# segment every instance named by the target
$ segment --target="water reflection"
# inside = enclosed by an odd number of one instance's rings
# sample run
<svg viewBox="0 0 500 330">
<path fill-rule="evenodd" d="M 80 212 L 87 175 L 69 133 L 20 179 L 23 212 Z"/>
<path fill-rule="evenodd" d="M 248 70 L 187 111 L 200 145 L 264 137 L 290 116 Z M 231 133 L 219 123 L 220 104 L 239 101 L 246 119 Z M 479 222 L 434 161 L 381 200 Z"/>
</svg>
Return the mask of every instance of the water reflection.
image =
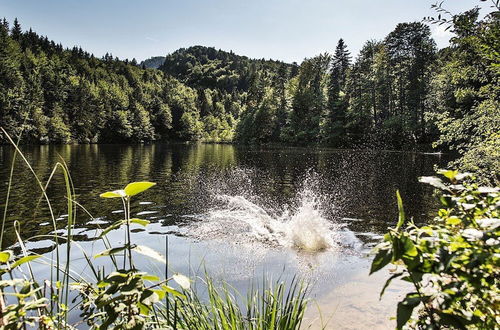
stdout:
<svg viewBox="0 0 500 330">
<path fill-rule="evenodd" d="M 209 145 L 205 144 L 183 145 L 152 144 L 148 145 L 75 145 L 53 146 L 23 146 L 22 150 L 39 177 L 44 181 L 48 178 L 56 162 L 63 160 L 68 164 L 76 190 L 78 202 L 85 206 L 90 213 L 106 222 L 120 219 L 119 202 L 102 202 L 98 196 L 101 192 L 122 187 L 130 181 L 147 180 L 157 182 L 157 186 L 140 197 L 143 204 L 134 203 L 133 214 L 143 211 L 142 217 L 168 225 L 181 224 L 191 221 L 189 215 L 204 213 L 213 205 L 214 191 L 227 194 L 252 196 L 253 201 L 270 212 L 282 212 L 284 206 L 294 205 L 297 193 L 307 185 L 314 185 L 315 194 L 323 196 L 329 205 L 325 210 L 327 218 L 333 222 L 343 220 L 361 238 L 384 231 L 388 224 L 392 224 L 396 214 L 394 191 L 399 188 L 406 203 L 408 213 L 419 221 L 428 219 L 428 213 L 434 206 L 431 190 L 417 182 L 417 176 L 433 174 L 433 164 L 445 163 L 441 156 L 398 152 L 341 150 L 305 148 L 251 148 L 226 145 Z M 46 234 L 53 230 L 48 213 L 47 205 L 40 199 L 40 191 L 29 171 L 18 156 L 15 166 L 13 188 L 9 205 L 7 230 L 4 235 L 4 246 L 14 243 L 12 224 L 14 220 L 20 221 L 23 237 Z M 53 208 L 60 228 L 64 228 L 66 200 L 64 194 L 62 175 L 56 175 L 47 192 L 53 204 Z M 3 145 L 0 149 L 0 183 L 6 187 L 14 149 Z M 96 226 L 84 213 L 79 211 L 76 224 L 77 228 L 92 228 Z M 2 195 L 1 213 L 5 206 L 6 188 Z M 307 179 L 312 176 L 316 178 L 313 183 Z M 80 239 L 90 239 L 81 234 Z"/>
<path fill-rule="evenodd" d="M 274 278 L 298 275 L 314 285 L 310 296 L 319 300 L 323 313 L 348 313 L 347 324 L 356 319 L 355 328 L 365 328 L 384 323 L 395 304 L 396 295 L 385 305 L 371 304 L 369 309 L 366 302 L 377 298 L 384 276 L 366 278 L 370 261 L 365 254 L 390 224 L 394 225 L 397 214 L 395 196 L 396 188 L 401 191 L 408 215 L 421 222 L 427 221 L 436 205 L 430 188 L 417 182 L 418 175 L 433 175 L 433 164 L 444 164 L 447 160 L 438 155 L 381 151 L 340 150 L 313 148 L 251 148 L 226 145 L 179 145 L 154 144 L 138 145 L 22 146 L 23 151 L 36 173 L 45 183 L 57 161 L 64 160 L 69 166 L 78 200 L 93 216 L 93 219 L 79 209 L 73 234 L 81 247 L 91 256 L 103 250 L 102 242 L 94 241 L 101 228 L 123 216 L 120 201 L 102 200 L 97 196 L 104 191 L 123 188 L 128 182 L 144 180 L 156 182 L 157 186 L 145 192 L 133 203 L 131 215 L 151 220 L 147 229 L 133 228 L 132 241 L 163 252 L 167 234 L 169 242 L 169 269 L 191 276 L 208 271 L 211 276 L 224 279 L 241 292 L 264 276 Z M 5 247 L 14 244 L 13 221 L 20 221 L 23 238 L 38 236 L 27 242 L 27 247 L 48 255 L 56 247 L 47 235 L 54 231 L 46 204 L 40 198 L 40 189 L 19 157 L 15 164 L 14 177 L 4 241 Z M 59 232 L 63 235 L 67 219 L 63 177 L 58 173 L 48 189 Z M 13 151 L 10 147 L 0 146 L 0 185 L 7 187 Z M 79 250 L 71 249 L 72 270 L 84 275 L 88 270 Z M 164 265 L 153 264 L 146 258 L 137 258 L 138 269 L 160 274 Z M 34 272 L 42 279 L 50 272 L 46 265 L 34 263 Z M 109 240 L 118 244 L 123 243 L 123 231 L 116 230 L 109 233 Z M 6 189 L 2 189 L 0 199 L 0 213 L 5 209 Z M 296 245 L 307 246 L 313 251 L 297 251 Z M 94 260 L 98 266 L 105 266 L 105 257 Z M 320 242 L 311 248 L 310 242 Z"/>
</svg>

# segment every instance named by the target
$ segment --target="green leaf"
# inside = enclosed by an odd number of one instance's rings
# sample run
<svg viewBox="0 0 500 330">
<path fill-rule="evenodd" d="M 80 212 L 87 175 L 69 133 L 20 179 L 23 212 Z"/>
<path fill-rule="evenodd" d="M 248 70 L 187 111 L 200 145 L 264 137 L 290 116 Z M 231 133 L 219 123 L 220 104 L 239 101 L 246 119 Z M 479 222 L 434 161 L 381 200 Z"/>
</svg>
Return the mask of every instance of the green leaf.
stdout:
<svg viewBox="0 0 500 330">
<path fill-rule="evenodd" d="M 386 266 L 392 259 L 392 253 L 390 250 L 384 249 L 380 249 L 382 250 L 379 250 L 371 264 L 370 275 Z"/>
<path fill-rule="evenodd" d="M 126 249 L 126 246 L 122 246 L 122 247 L 113 248 L 109 249 L 106 250 L 101 252 L 94 256 L 94 258 L 98 258 L 100 257 L 112 255 L 122 251 Z"/>
<path fill-rule="evenodd" d="M 401 329 L 407 322 L 411 317 L 414 308 L 419 304 L 421 300 L 418 293 L 408 293 L 405 298 L 402 302 L 398 303 L 397 310 L 397 329 Z"/>
<path fill-rule="evenodd" d="M 101 238 L 111 231 L 119 228 L 124 224 L 126 223 L 126 220 L 120 220 L 118 221 L 104 229 L 100 235 Z"/>
<path fill-rule="evenodd" d="M 111 191 L 100 194 L 100 197 L 103 198 L 121 198 L 126 197 L 126 194 L 124 190 L 114 190 L 116 191 Z"/>
<path fill-rule="evenodd" d="M 129 222 L 141 225 L 145 227 L 150 223 L 150 221 L 142 219 L 134 218 L 133 218 L 129 220 L 131 221 Z"/>
<path fill-rule="evenodd" d="M 386 281 L 380 293 L 379 298 L 380 299 L 381 299 L 386 289 L 389 285 L 393 279 L 397 278 L 403 274 L 404 273 L 395 273 Z"/>
<path fill-rule="evenodd" d="M 129 184 L 125 187 L 124 191 L 127 196 L 133 196 L 138 194 L 150 188 L 155 185 L 156 185 L 156 183 L 150 182 L 134 182 Z"/>
<path fill-rule="evenodd" d="M 394 238 L 392 247 L 393 249 L 394 260 L 404 259 L 403 260 L 408 267 L 409 266 L 418 254 L 418 252 L 414 244 L 408 234 L 404 233 L 404 234 Z"/>
<path fill-rule="evenodd" d="M 437 172 L 450 180 L 451 181 L 453 181 L 457 175 L 458 173 L 458 171 L 454 170 L 441 170 Z"/>
<path fill-rule="evenodd" d="M 186 290 L 190 288 L 190 280 L 186 276 L 176 273 L 178 274 L 173 275 L 173 278 L 176 283 L 184 289 Z"/>
<path fill-rule="evenodd" d="M 42 256 L 40 255 L 28 255 L 30 256 L 25 256 L 19 259 L 11 265 L 11 269 L 13 269 L 23 264 L 39 258 Z"/>
<path fill-rule="evenodd" d="M 139 307 L 140 313 L 143 315 L 147 315 L 145 316 L 149 315 L 150 311 L 150 308 L 147 306 L 139 302 L 138 301 L 137 306 Z"/>
<path fill-rule="evenodd" d="M 433 186 L 439 189 L 443 190 L 447 190 L 447 188 L 442 181 L 442 180 L 436 177 L 428 176 L 423 176 L 419 178 L 419 182 L 428 184 Z"/>
<path fill-rule="evenodd" d="M 146 246 L 141 245 L 137 245 L 132 249 L 136 252 L 160 262 L 166 264 L 166 258 L 162 255 L 156 251 Z"/>
<path fill-rule="evenodd" d="M 409 257 L 414 257 L 418 255 L 418 252 L 414 244 L 410 238 L 411 237 L 405 236 L 401 237 L 401 239 L 403 246 L 403 251 L 404 251 L 403 255 Z"/>
<path fill-rule="evenodd" d="M 447 225 L 457 225 L 461 223 L 463 221 L 457 217 L 451 217 L 447 219 L 446 222 Z"/>
<path fill-rule="evenodd" d="M 163 300 L 165 298 L 166 294 L 167 293 L 163 290 L 157 289 L 152 289 L 151 291 L 155 292 L 158 296 L 160 300 Z"/>
<path fill-rule="evenodd" d="M 180 297 L 184 299 L 186 298 L 186 296 L 178 291 L 171 287 L 166 285 L 162 285 L 161 287 L 164 291 L 173 295 L 176 296 Z"/>
<path fill-rule="evenodd" d="M 396 227 L 396 231 L 399 231 L 405 221 L 405 214 L 402 199 L 400 195 L 399 190 L 397 190 L 396 193 L 397 200 L 398 206 L 399 215 L 398 222 Z"/>
<path fill-rule="evenodd" d="M 12 251 L 8 250 L 5 250 L 0 252 L 0 263 L 5 263 L 11 259 L 12 255 Z"/>
<path fill-rule="evenodd" d="M 142 278 L 143 280 L 148 281 L 159 281 L 160 278 L 158 276 L 152 275 L 143 275 Z"/>
<path fill-rule="evenodd" d="M 402 254 L 401 258 L 407 267 L 408 270 L 411 271 L 421 265 L 418 251 L 410 237 L 404 236 L 399 241 L 401 245 L 400 247 L 400 251 Z"/>
</svg>

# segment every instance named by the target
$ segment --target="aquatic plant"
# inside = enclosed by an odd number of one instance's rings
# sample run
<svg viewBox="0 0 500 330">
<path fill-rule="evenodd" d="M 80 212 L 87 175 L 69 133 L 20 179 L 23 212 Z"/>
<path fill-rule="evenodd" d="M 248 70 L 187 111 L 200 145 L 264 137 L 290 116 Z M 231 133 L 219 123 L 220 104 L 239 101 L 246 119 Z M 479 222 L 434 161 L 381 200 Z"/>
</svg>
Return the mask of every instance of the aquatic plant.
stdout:
<svg viewBox="0 0 500 330">
<path fill-rule="evenodd" d="M 381 297 L 391 281 L 397 278 L 412 283 L 414 289 L 397 305 L 397 328 L 401 329 L 405 325 L 422 328 L 492 329 L 497 327 L 500 322 L 500 293 L 499 289 L 500 269 L 500 189 L 476 185 L 474 177 L 470 174 L 453 171 L 439 171 L 446 181 L 436 177 L 421 177 L 421 182 L 430 184 L 441 191 L 440 200 L 443 205 L 432 224 L 418 226 L 411 220 L 406 222 L 402 199 L 398 193 L 399 220 L 395 228 L 391 228 L 384 237 L 384 241 L 377 246 L 370 273 L 378 271 L 390 263 L 397 266 L 381 291 Z"/>
<path fill-rule="evenodd" d="M 206 275 L 203 286 L 206 290 L 207 299 L 200 299 L 200 295 L 194 290 L 187 293 L 185 297 L 174 296 L 170 304 L 173 308 L 166 310 L 163 318 L 169 321 L 169 325 L 177 329 L 194 329 L 249 330 L 263 330 L 272 329 L 276 330 L 299 329 L 301 325 L 307 303 L 307 287 L 294 279 L 287 285 L 283 282 L 269 283 L 265 281 L 259 289 L 249 289 L 246 299 L 239 296 L 237 292 L 224 283 L 218 289 L 210 277 Z M 245 301 L 244 306 L 240 301 Z"/>
<path fill-rule="evenodd" d="M 114 266 L 118 265 L 114 256 L 120 254 L 123 258 L 123 266 L 107 274 L 95 272 L 97 283 L 78 283 L 72 286 L 78 290 L 81 298 L 80 306 L 82 319 L 93 328 L 106 328 L 110 326 L 126 329 L 144 328 L 149 316 L 154 309 L 154 305 L 164 299 L 167 294 L 183 295 L 166 284 L 171 280 L 177 281 L 186 288 L 189 287 L 183 284 L 190 281 L 181 275 L 177 275 L 171 278 L 161 280 L 158 276 L 150 275 L 135 268 L 132 255 L 133 250 L 154 258 L 161 255 L 152 249 L 131 243 L 130 224 L 138 224 L 146 227 L 150 221 L 130 217 L 130 206 L 132 197 L 154 186 L 153 182 L 134 182 L 127 185 L 124 189 L 106 192 L 100 195 L 103 198 L 118 198 L 122 201 L 125 218 L 114 223 L 102 231 L 101 237 L 105 235 L 112 230 L 116 230 L 125 225 L 125 245 L 111 247 L 95 255 L 94 258 L 109 256 Z"/>
<path fill-rule="evenodd" d="M 15 149 L 14 157 L 19 156 L 29 169 L 41 191 L 40 202 L 44 201 L 48 207 L 54 230 L 50 235 L 39 235 L 34 238 L 50 238 L 55 244 L 53 256 L 36 254 L 27 250 L 18 222 L 14 223 L 19 255 L 10 250 L 0 251 L 0 327 L 7 329 L 24 329 L 30 326 L 46 329 L 71 329 L 84 323 L 93 329 L 117 328 L 122 329 L 139 329 L 144 328 L 191 329 L 197 324 L 224 329 L 299 329 L 306 305 L 306 289 L 295 281 L 289 286 L 279 281 L 273 287 L 267 283 L 262 288 L 262 292 L 250 291 L 245 313 L 224 284 L 219 291 L 207 274 L 208 300 L 191 288 L 190 279 L 180 274 L 162 278 L 142 271 L 135 267 L 133 253 L 144 255 L 166 264 L 165 257 L 148 247 L 134 244 L 131 238 L 131 224 L 147 226 L 150 221 L 131 217 L 130 209 L 132 197 L 156 185 L 151 182 L 134 182 L 127 185 L 124 189 L 106 192 L 99 196 L 103 198 L 117 198 L 123 203 L 124 218 L 101 230 L 96 238 L 106 249 L 92 256 L 74 241 L 72 232 L 76 219 L 76 208 L 81 209 L 88 217 L 93 218 L 84 207 L 76 201 L 75 192 L 69 171 L 63 160 L 55 165 L 47 181 L 42 181 L 9 135 L 1 129 Z M 64 227 L 66 235 L 61 234 L 47 193 L 47 189 L 58 170 L 63 174 L 68 217 Z M 77 247 L 95 278 L 89 279 L 72 269 L 72 250 Z M 111 231 L 124 227 L 124 244 L 113 246 L 107 236 Z M 2 225 L 2 229 L 6 229 L 8 204 L 12 184 L 15 162 L 12 162 Z M 36 262 L 49 268 L 43 279 L 36 279 L 30 262 Z M 70 324 L 68 316 L 78 310 L 82 311 L 76 324 Z M 99 258 L 109 258 L 109 263 L 104 267 L 99 267 L 94 261 Z M 176 282 L 180 291 L 168 285 L 170 281 Z"/>
<path fill-rule="evenodd" d="M 42 328 L 52 323 L 52 318 L 44 315 L 38 316 L 35 312 L 46 309 L 47 303 L 47 299 L 39 296 L 41 288 L 31 281 L 21 278 L 15 278 L 13 272 L 25 263 L 40 257 L 36 255 L 26 256 L 19 258 L 15 261 L 13 252 L 9 250 L 0 252 L 0 275 L 2 278 L 0 285 L 1 290 L 0 297 L 1 317 L 0 324 L 1 328 L 12 329 L 24 328 L 27 325 L 33 326 L 38 323 Z M 4 296 L 10 296 L 15 298 L 15 303 L 6 304 L 4 300 Z M 3 279 L 4 275 L 8 275 L 9 279 Z M 5 291 L 6 288 L 11 288 L 10 292 Z"/>
</svg>

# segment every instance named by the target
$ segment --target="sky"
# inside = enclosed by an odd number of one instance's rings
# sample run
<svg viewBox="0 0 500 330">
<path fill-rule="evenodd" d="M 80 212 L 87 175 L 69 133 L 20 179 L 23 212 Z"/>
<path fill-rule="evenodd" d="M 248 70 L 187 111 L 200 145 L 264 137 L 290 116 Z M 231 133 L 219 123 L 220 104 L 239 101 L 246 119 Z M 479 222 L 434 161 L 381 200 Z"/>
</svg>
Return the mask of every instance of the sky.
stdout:
<svg viewBox="0 0 500 330">
<path fill-rule="evenodd" d="M 143 60 L 152 56 L 166 55 L 179 48 L 197 45 L 211 46 L 255 58 L 274 59 L 300 63 L 305 57 L 311 57 L 323 52 L 333 52 L 339 38 L 343 38 L 352 54 L 356 55 L 367 40 L 382 39 L 401 22 L 421 21 L 425 16 L 437 16 L 431 6 L 437 0 L 134 0 L 0 0 L 0 17 L 6 17 L 11 23 L 16 16 L 24 29 L 32 28 L 36 32 L 68 47 L 79 46 L 99 57 L 108 52 L 120 58 Z M 488 4 L 475 0 L 446 0 L 443 6 L 453 13 L 459 13 L 479 5 L 485 8 L 483 12 L 489 11 Z M 444 27 L 430 26 L 438 47 L 445 47 L 451 35 Z"/>
</svg>

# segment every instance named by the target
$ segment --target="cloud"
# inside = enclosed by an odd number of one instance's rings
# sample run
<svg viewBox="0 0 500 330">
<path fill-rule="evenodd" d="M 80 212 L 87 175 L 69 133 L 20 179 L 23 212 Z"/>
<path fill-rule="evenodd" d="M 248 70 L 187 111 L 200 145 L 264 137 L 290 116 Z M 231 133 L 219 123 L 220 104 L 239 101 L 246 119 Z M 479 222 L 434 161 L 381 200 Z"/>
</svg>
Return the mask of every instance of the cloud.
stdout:
<svg viewBox="0 0 500 330">
<path fill-rule="evenodd" d="M 154 42 L 159 42 L 159 40 L 151 37 L 145 37 L 146 40 Z"/>
</svg>

